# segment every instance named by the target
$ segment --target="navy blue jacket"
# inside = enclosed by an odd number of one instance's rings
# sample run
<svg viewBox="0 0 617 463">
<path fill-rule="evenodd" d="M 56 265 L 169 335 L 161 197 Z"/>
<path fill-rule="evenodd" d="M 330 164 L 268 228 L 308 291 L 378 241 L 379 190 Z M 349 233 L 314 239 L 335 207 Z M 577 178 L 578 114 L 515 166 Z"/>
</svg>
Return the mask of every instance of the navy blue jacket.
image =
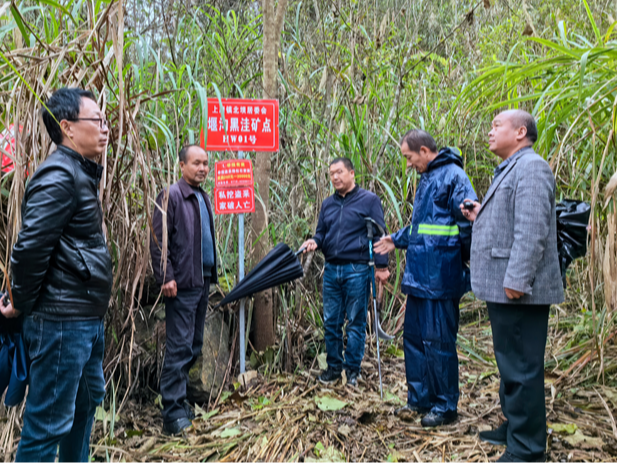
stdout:
<svg viewBox="0 0 617 463">
<path fill-rule="evenodd" d="M 402 283 L 403 293 L 426 299 L 444 299 L 459 298 L 470 289 L 469 270 L 463 263 L 469 260 L 469 253 L 471 242 L 471 223 L 467 221 L 460 210 L 460 204 L 466 199 L 478 200 L 470 181 L 463 169 L 463 162 L 459 152 L 450 148 L 442 148 L 435 159 L 428 164 L 426 172 L 422 174 L 415 196 L 412 223 L 391 236 L 397 248 L 407 249 L 406 266 Z"/>
<path fill-rule="evenodd" d="M 343 197 L 336 192 L 323 201 L 315 234 L 313 238 L 323 253 L 327 262 L 335 264 L 362 263 L 369 263 L 369 252 L 366 221 L 364 217 L 370 217 L 386 230 L 382 206 L 379 197 L 375 194 L 357 186 Z M 388 267 L 388 256 L 374 254 L 375 266 L 379 268 Z M 377 243 L 381 237 L 375 228 L 373 243 Z"/>
</svg>

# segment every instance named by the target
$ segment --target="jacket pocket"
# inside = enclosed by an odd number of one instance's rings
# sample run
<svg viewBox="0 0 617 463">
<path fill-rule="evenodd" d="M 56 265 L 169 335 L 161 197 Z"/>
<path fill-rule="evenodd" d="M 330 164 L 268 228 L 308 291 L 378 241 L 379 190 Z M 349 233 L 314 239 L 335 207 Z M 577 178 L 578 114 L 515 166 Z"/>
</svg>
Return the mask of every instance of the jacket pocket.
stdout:
<svg viewBox="0 0 617 463">
<path fill-rule="evenodd" d="M 359 236 L 358 239 L 358 246 L 359 252 L 361 255 L 368 254 L 368 237 L 363 236 Z"/>
<path fill-rule="evenodd" d="M 112 280 L 112 264 L 110 255 L 103 238 L 97 239 L 81 241 L 76 242 L 78 251 L 88 271 L 89 277 L 86 281 L 89 286 L 104 288 L 111 288 Z"/>
<path fill-rule="evenodd" d="M 491 257 L 501 259 L 506 259 L 510 258 L 511 248 L 492 248 L 491 253 Z"/>
<path fill-rule="evenodd" d="M 88 281 L 91 277 L 90 272 L 76 242 L 74 239 L 62 236 L 60 240 L 57 250 L 52 256 L 53 262 L 62 272 L 57 277 L 61 278 L 62 273 L 64 273 L 76 277 L 79 281 L 84 282 Z"/>
<path fill-rule="evenodd" d="M 44 325 L 44 320 L 35 314 L 36 315 L 31 315 L 24 318 L 23 325 L 22 336 L 26 344 L 28 356 L 30 360 L 34 360 L 39 357 L 41 347 Z"/>
</svg>

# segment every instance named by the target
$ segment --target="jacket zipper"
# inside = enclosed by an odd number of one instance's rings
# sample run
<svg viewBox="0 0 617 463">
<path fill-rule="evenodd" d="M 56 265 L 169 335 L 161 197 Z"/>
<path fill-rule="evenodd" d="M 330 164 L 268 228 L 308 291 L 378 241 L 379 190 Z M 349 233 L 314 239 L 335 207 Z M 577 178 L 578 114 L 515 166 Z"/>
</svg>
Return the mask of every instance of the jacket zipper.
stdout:
<svg viewBox="0 0 617 463">
<path fill-rule="evenodd" d="M 339 229 L 337 235 L 337 244 L 336 249 L 335 256 L 338 256 L 338 252 L 340 247 L 340 240 L 341 226 L 343 211 L 345 199 L 343 197 L 339 217 L 338 225 Z"/>
<path fill-rule="evenodd" d="M 201 253 L 200 253 L 202 281 L 202 283 L 204 278 L 203 269 L 203 220 L 202 216 L 200 203 L 198 199 L 198 205 L 200 221 L 200 247 Z M 195 194 L 201 194 L 200 190 Z M 202 195 L 202 199 L 203 201 L 203 197 Z M 204 202 L 205 204 L 205 199 Z"/>
</svg>

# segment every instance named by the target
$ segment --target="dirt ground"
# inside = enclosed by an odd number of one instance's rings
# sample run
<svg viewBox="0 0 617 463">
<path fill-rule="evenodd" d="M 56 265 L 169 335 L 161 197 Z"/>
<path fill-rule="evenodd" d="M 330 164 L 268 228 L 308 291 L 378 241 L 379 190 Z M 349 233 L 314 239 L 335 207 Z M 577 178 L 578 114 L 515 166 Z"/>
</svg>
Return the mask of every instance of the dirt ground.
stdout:
<svg viewBox="0 0 617 463">
<path fill-rule="evenodd" d="M 400 345 L 387 346 L 382 343 L 382 360 L 384 383 L 384 399 L 380 400 L 374 338 L 369 339 L 362 369 L 363 378 L 357 389 L 340 384 L 327 388 L 315 381 L 320 370 L 300 370 L 295 374 L 264 376 L 260 374 L 245 388 L 240 386 L 236 392 L 223 392 L 218 405 L 209 411 L 198 408 L 194 428 L 183 438 L 171 438 L 161 435 L 160 412 L 154 404 L 145 407 L 129 403 L 115 420 L 113 438 L 109 438 L 110 420 L 97 421 L 93 437 L 94 455 L 97 460 L 158 461 L 488 461 L 497 459 L 505 448 L 479 442 L 477 432 L 498 426 L 502 420 L 498 398 L 499 378 L 492 351 L 490 327 L 486 318 L 479 314 L 477 318 L 462 324 L 459 337 L 460 383 L 459 419 L 455 424 L 437 429 L 422 429 L 417 416 L 412 422 L 402 421 L 393 415 L 395 409 L 406 402 L 406 388 L 404 366 Z M 614 418 L 617 408 L 617 390 L 606 386 L 584 386 L 590 382 L 573 381 L 570 373 L 554 368 L 546 373 L 546 403 L 549 426 L 548 461 L 617 461 L 617 429 Z M 547 360 L 551 354 L 551 345 L 558 341 L 552 339 L 547 350 Z"/>
</svg>

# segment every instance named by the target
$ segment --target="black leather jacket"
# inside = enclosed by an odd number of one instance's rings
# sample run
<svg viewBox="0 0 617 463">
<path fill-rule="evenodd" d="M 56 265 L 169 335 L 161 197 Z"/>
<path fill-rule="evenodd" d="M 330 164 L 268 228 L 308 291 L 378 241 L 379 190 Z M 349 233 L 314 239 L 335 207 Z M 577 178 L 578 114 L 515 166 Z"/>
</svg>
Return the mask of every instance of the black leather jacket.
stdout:
<svg viewBox="0 0 617 463">
<path fill-rule="evenodd" d="M 27 315 L 33 312 L 56 316 L 85 317 L 103 317 L 107 309 L 111 293 L 112 281 L 112 264 L 102 228 L 102 212 L 97 190 L 103 167 L 64 146 L 60 146 L 39 167 L 28 184 L 22 206 L 22 226 L 11 257 L 13 302 L 16 309 Z"/>
</svg>

